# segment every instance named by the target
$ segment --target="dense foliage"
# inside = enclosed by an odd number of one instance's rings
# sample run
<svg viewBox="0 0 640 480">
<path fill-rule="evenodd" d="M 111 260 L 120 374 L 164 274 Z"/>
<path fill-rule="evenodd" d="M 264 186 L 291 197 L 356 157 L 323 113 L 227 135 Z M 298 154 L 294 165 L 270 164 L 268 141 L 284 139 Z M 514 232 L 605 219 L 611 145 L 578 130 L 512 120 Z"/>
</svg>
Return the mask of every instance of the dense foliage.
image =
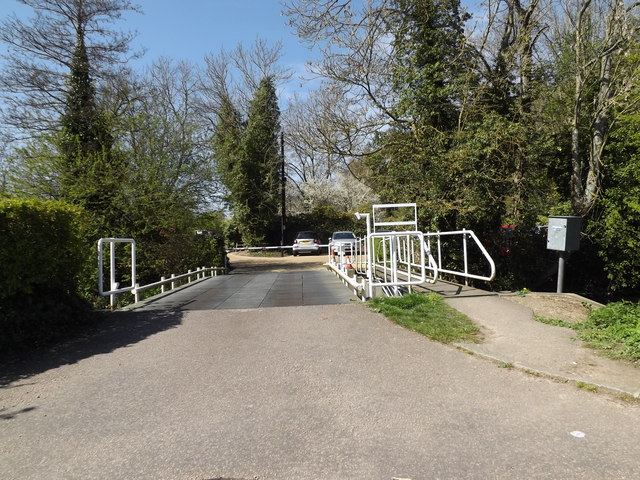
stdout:
<svg viewBox="0 0 640 480">
<path fill-rule="evenodd" d="M 607 354 L 616 358 L 624 358 L 640 363 L 640 304 L 628 302 L 614 302 L 590 313 L 588 320 L 579 326 L 580 337 L 593 347 L 604 350 Z"/>
<path fill-rule="evenodd" d="M 280 166 L 282 161 L 279 148 L 280 114 L 273 80 L 267 77 L 262 79 L 249 105 L 246 122 L 242 122 L 240 114 L 231 102 L 229 98 L 225 98 L 218 116 L 213 146 L 218 160 L 218 171 L 228 191 L 227 201 L 233 212 L 235 221 L 243 242 L 249 246 L 255 246 L 279 243 L 278 220 L 280 213 Z"/>
<path fill-rule="evenodd" d="M 636 297 L 640 283 L 638 249 L 638 177 L 636 133 L 640 82 L 640 62 L 637 55 L 640 5 L 617 1 L 589 0 L 549 2 L 542 0 L 498 0 L 475 8 L 476 24 L 456 0 L 383 0 L 332 2 L 301 0 L 287 2 L 287 12 L 300 37 L 311 45 L 319 45 L 323 56 L 310 68 L 325 79 L 324 99 L 337 107 L 312 126 L 321 132 L 322 141 L 316 144 L 326 155 L 339 153 L 384 202 L 418 202 L 421 229 L 442 230 L 469 228 L 480 234 L 499 265 L 499 275 L 493 286 L 500 289 L 551 288 L 558 257 L 546 251 L 543 229 L 549 215 L 577 215 L 585 217 L 582 249 L 570 257 L 566 270 L 571 290 L 607 299 L 613 295 Z"/>
<path fill-rule="evenodd" d="M 89 256 L 85 239 L 88 217 L 82 209 L 61 202 L 36 200 L 0 199 L 0 206 L 0 300 L 0 349 L 13 345 L 26 344 L 42 340 L 64 331 L 72 325 L 87 320 L 89 306 L 81 300 L 78 294 L 88 269 Z"/>
</svg>

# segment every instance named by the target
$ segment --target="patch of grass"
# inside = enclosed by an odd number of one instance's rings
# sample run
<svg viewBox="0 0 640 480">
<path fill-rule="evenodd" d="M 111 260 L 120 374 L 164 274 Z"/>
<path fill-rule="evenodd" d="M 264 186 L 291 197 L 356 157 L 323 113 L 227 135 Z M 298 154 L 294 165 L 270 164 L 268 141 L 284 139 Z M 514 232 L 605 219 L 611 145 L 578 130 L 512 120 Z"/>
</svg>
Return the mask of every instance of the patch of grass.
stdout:
<svg viewBox="0 0 640 480">
<path fill-rule="evenodd" d="M 585 342 L 588 347 L 598 350 L 611 357 L 626 359 L 640 364 L 640 304 L 623 301 L 611 303 L 600 309 L 592 309 L 587 320 L 583 322 L 572 323 L 561 320 L 541 317 L 536 315 L 535 320 L 544 323 L 573 329 L 578 333 L 578 337 Z"/>
<path fill-rule="evenodd" d="M 579 333 L 580 338 L 586 342 L 588 346 L 601 350 L 608 355 L 614 358 L 621 358 L 640 363 L 640 304 L 624 301 L 611 303 L 600 309 L 590 312 L 588 320 L 580 324 Z"/>
<path fill-rule="evenodd" d="M 598 391 L 598 387 L 594 385 L 580 381 L 576 383 L 576 385 L 578 389 L 582 389 L 593 392 L 597 392 Z"/>
<path fill-rule="evenodd" d="M 567 328 L 576 329 L 578 324 L 565 321 L 559 319 L 542 317 L 535 314 L 534 319 L 539 322 L 555 326 L 558 326 Z"/>
<path fill-rule="evenodd" d="M 372 309 L 383 314 L 388 318 L 402 326 L 420 333 L 431 339 L 444 343 L 450 343 L 462 341 L 478 342 L 480 332 L 477 326 L 467 317 L 446 304 L 442 298 L 436 294 L 425 295 L 414 293 L 399 297 L 377 297 L 368 302 Z"/>
<path fill-rule="evenodd" d="M 512 362 L 500 362 L 498 366 L 501 368 L 512 369 L 514 366 Z"/>
</svg>

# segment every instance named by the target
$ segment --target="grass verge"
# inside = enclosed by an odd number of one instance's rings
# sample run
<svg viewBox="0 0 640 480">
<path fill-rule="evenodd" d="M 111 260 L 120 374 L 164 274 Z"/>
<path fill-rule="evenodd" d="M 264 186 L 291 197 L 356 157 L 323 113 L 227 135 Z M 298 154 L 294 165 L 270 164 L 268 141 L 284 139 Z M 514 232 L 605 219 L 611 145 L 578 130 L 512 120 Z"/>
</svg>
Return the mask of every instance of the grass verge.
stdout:
<svg viewBox="0 0 640 480">
<path fill-rule="evenodd" d="M 591 311 L 587 320 L 579 323 L 570 323 L 555 319 L 551 319 L 535 316 L 536 320 L 545 323 L 575 329 L 580 339 L 584 341 L 588 347 L 596 349 L 613 358 L 619 358 L 629 360 L 640 364 L 640 304 L 624 301 L 611 303 L 600 309 Z"/>
<path fill-rule="evenodd" d="M 445 343 L 450 343 L 463 341 L 472 342 L 481 342 L 480 331 L 476 325 L 467 317 L 446 304 L 442 298 L 436 294 L 418 294 L 414 293 L 400 297 L 375 297 L 368 303 L 372 309 L 383 314 L 389 319 L 402 326 L 420 333 L 433 340 Z"/>
</svg>

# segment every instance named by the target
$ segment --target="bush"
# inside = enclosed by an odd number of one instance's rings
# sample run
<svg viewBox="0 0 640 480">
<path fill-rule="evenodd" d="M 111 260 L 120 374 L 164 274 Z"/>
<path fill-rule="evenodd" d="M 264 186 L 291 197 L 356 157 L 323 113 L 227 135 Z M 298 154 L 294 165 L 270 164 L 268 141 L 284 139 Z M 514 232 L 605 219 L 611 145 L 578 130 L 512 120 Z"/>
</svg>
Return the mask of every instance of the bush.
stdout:
<svg viewBox="0 0 640 480">
<path fill-rule="evenodd" d="M 615 358 L 625 358 L 636 362 L 640 361 L 640 303 L 624 302 L 611 303 L 600 309 L 591 312 L 589 318 L 581 327 L 580 337 L 593 347 L 603 350 Z"/>
<path fill-rule="evenodd" d="M 74 325 L 88 318 L 88 305 L 78 297 L 78 283 L 88 261 L 87 245 L 84 240 L 84 231 L 87 225 L 85 215 L 81 209 L 59 202 L 35 200 L 1 199 L 0 204 L 0 311 L 0 348 L 5 349 L 44 342 L 67 331 Z"/>
<path fill-rule="evenodd" d="M 60 202 L 35 200 L 3 199 L 0 203 L 0 262 L 2 273 L 0 277 L 0 299 L 19 294 L 32 294 L 43 286 L 55 286 L 56 290 L 75 295 L 81 271 L 87 258 L 83 231 L 86 226 L 86 220 L 81 209 Z"/>
</svg>

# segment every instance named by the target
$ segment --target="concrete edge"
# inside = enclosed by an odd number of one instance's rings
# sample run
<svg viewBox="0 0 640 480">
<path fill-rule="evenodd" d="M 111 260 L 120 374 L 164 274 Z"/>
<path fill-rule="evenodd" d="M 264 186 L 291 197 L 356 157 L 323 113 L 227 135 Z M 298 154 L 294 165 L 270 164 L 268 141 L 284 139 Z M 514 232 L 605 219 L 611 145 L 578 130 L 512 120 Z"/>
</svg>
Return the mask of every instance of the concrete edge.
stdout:
<svg viewBox="0 0 640 480">
<path fill-rule="evenodd" d="M 604 393 L 618 397 L 624 396 L 640 401 L 640 391 L 636 392 L 632 392 L 612 386 L 586 381 L 579 380 L 554 373 L 544 371 L 537 368 L 533 368 L 519 362 L 509 361 L 487 353 L 476 351 L 467 344 L 453 343 L 452 346 L 461 351 L 470 355 L 474 355 L 497 364 L 503 364 L 508 365 L 512 368 L 525 373 L 562 383 L 571 384 L 578 388 L 578 384 L 583 384 L 588 387 L 593 387 L 597 390 L 593 393 Z"/>
<path fill-rule="evenodd" d="M 595 306 L 599 308 L 604 307 L 605 305 L 595 301 L 582 296 L 578 294 L 572 293 L 540 292 L 531 291 L 525 295 L 542 296 L 540 295 L 551 296 L 564 297 L 571 298 L 575 300 Z M 497 292 L 497 295 L 501 297 L 507 297 L 518 296 L 518 292 Z"/>
</svg>

